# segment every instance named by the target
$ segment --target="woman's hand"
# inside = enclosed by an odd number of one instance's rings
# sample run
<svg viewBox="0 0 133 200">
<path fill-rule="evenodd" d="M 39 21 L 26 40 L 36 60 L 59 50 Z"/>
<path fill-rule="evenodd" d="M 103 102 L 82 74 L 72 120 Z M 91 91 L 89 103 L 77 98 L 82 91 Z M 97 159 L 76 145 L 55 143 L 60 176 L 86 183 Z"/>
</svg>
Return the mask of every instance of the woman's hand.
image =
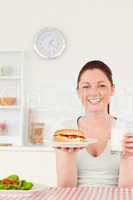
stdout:
<svg viewBox="0 0 133 200">
<path fill-rule="evenodd" d="M 79 147 L 81 148 L 75 147 L 72 148 L 71 146 L 71 148 L 67 147 L 56 147 L 56 149 L 61 150 L 65 152 L 71 153 L 75 153 L 79 151 L 85 147 Z"/>
<path fill-rule="evenodd" d="M 126 134 L 123 140 L 123 152 L 125 156 L 126 154 L 129 158 L 129 156 L 133 156 L 133 132 L 131 135 L 131 133 L 127 133 L 129 134 Z"/>
<path fill-rule="evenodd" d="M 77 173 L 78 169 L 77 168 L 76 155 L 79 150 L 80 152 L 80 148 L 72 148 L 54 147 L 56 151 L 56 164 L 57 178 L 57 182 L 59 187 L 76 187 L 77 185 L 77 179 L 78 181 Z"/>
</svg>

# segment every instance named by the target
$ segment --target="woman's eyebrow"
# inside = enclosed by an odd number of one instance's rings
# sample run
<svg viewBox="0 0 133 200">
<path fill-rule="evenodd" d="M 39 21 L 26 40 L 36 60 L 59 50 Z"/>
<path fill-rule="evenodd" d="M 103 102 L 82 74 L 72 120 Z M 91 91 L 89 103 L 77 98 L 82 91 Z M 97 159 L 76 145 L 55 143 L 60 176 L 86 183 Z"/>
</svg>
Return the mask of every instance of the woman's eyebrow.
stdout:
<svg viewBox="0 0 133 200">
<path fill-rule="evenodd" d="M 84 81 L 85 82 L 81 82 L 81 84 L 92 84 L 90 82 Z M 97 83 L 106 83 L 106 81 L 100 80 L 102 81 L 98 81 Z"/>
<path fill-rule="evenodd" d="M 107 83 L 104 81 L 98 81 L 98 83 Z"/>
</svg>

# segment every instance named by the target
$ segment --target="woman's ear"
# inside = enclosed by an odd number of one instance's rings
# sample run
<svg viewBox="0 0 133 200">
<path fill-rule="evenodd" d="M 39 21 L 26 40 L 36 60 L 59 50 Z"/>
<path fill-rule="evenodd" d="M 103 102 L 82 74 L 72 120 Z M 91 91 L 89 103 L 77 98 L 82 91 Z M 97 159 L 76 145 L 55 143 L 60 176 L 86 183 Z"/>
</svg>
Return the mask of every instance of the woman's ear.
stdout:
<svg viewBox="0 0 133 200">
<path fill-rule="evenodd" d="M 80 99 L 80 93 L 79 88 L 76 88 L 77 95 Z"/>
<path fill-rule="evenodd" d="M 115 92 L 115 85 L 113 85 L 112 88 L 112 92 L 111 96 L 113 96 Z"/>
</svg>

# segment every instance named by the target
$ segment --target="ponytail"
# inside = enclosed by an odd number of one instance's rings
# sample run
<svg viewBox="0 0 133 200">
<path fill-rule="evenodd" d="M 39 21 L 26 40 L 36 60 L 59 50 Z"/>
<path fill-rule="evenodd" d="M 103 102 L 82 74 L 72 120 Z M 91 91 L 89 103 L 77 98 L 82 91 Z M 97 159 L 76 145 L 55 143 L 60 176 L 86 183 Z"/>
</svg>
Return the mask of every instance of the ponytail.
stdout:
<svg viewBox="0 0 133 200">
<path fill-rule="evenodd" d="M 110 104 L 108 104 L 107 109 L 108 115 L 110 112 Z"/>
</svg>

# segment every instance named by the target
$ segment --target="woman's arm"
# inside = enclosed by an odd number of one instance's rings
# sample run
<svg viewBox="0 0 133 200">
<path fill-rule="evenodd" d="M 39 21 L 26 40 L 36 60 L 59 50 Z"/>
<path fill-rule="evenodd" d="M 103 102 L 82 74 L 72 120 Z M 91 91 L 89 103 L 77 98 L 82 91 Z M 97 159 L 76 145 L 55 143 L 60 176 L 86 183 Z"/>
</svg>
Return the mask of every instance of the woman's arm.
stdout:
<svg viewBox="0 0 133 200">
<path fill-rule="evenodd" d="M 125 155 L 122 156 L 120 164 L 119 180 L 119 187 L 133 187 L 133 156 L 129 156 L 125 154 Z"/>
<path fill-rule="evenodd" d="M 75 151 L 71 151 L 71 152 L 63 150 L 58 150 L 57 148 L 56 153 L 56 164 L 57 176 L 58 186 L 63 187 L 76 187 L 77 185 L 77 174 L 76 157 L 76 153 Z"/>
<path fill-rule="evenodd" d="M 121 157 L 120 167 L 119 180 L 119 187 L 133 187 L 133 137 L 132 135 L 128 136 L 129 135 L 125 136 L 124 140 L 123 141 L 123 152 L 124 152 Z"/>
</svg>

